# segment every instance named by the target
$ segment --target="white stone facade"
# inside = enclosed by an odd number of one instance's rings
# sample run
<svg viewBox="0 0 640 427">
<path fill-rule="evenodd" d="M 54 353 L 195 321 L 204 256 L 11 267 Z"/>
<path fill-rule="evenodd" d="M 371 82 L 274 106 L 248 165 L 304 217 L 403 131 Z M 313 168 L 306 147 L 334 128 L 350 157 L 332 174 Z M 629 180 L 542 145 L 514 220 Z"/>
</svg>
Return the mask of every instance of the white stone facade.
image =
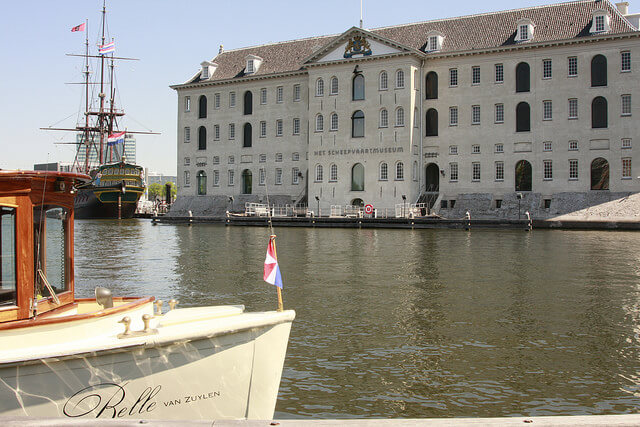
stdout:
<svg viewBox="0 0 640 427">
<path fill-rule="evenodd" d="M 571 38 L 549 35 L 536 25 L 537 9 L 520 9 L 521 19 L 513 19 L 513 34 L 526 31 L 532 39 L 475 49 L 447 48 L 456 39 L 444 29 L 431 30 L 435 51 L 429 50 L 431 39 L 412 47 L 387 36 L 394 28 L 368 31 L 352 28 L 340 36 L 289 42 L 309 45 L 308 54 L 288 69 L 266 69 L 271 65 L 268 48 L 287 50 L 287 43 L 231 51 L 215 58 L 216 69 L 206 81 L 197 78 L 173 87 L 178 92 L 178 196 L 232 196 L 253 195 L 255 200 L 266 201 L 266 195 L 285 196 L 293 202 L 306 201 L 315 209 L 317 197 L 324 213 L 333 205 L 363 203 L 390 209 L 405 199 L 412 204 L 428 194 L 438 198 L 436 208 L 447 207 L 464 194 L 488 194 L 497 201 L 519 192 L 536 193 L 542 201 L 560 193 L 586 193 L 596 191 L 619 193 L 640 191 L 638 175 L 640 134 L 640 34 L 626 23 L 607 1 L 608 9 L 597 8 L 582 15 L 603 13 L 614 18 L 608 32 Z M 237 75 L 224 68 L 225 62 L 245 61 L 249 54 L 261 59 L 261 67 L 254 73 Z M 606 58 L 606 80 L 603 85 L 592 86 L 592 60 Z M 516 131 L 516 111 L 523 102 L 529 106 L 529 130 Z M 516 69 L 523 63 L 529 65 L 528 91 L 516 91 Z M 592 162 L 605 158 L 609 175 L 592 185 Z M 437 73 L 437 98 L 427 99 L 427 74 Z M 359 111 L 364 115 L 364 137 L 353 136 L 354 116 Z M 355 77 L 364 78 L 364 100 L 353 100 Z M 364 189 L 351 181 L 356 164 L 364 167 Z M 525 160 L 531 168 L 531 178 L 516 176 L 516 165 Z M 601 99 L 606 100 L 606 123 L 593 126 L 592 113 L 601 121 Z M 207 97 L 207 117 L 199 118 L 199 97 Z M 245 93 L 252 93 L 252 114 L 244 114 Z M 206 142 L 199 147 L 199 128 L 206 127 Z M 244 125 L 251 124 L 251 143 L 245 142 Z M 427 116 L 437 110 L 437 133 Z M 456 70 L 458 82 L 450 82 L 451 70 Z M 531 30 L 518 29 L 517 22 L 525 22 Z M 594 7 L 588 1 L 575 3 L 579 7 Z M 452 111 L 457 112 L 457 122 L 451 122 Z M 230 137 L 230 125 L 235 126 L 235 137 Z M 381 73 L 386 73 L 386 88 L 381 80 Z M 596 24 L 583 22 L 587 30 Z M 247 170 L 251 175 L 250 189 L 247 180 Z M 206 174 L 206 184 L 197 174 Z M 592 106 L 597 97 L 600 107 Z"/>
</svg>

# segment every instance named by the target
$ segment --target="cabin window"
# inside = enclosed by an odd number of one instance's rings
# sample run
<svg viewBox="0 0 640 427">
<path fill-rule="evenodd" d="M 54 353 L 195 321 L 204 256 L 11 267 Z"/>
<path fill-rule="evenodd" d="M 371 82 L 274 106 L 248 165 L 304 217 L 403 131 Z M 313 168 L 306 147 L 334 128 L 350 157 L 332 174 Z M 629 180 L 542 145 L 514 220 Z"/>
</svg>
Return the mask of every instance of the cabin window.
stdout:
<svg viewBox="0 0 640 427">
<path fill-rule="evenodd" d="M 0 307 L 17 305 L 16 294 L 16 209 L 11 207 L 0 207 Z"/>
<path fill-rule="evenodd" d="M 51 290 L 57 294 L 70 290 L 69 284 L 70 280 L 67 259 L 67 251 L 69 235 L 69 227 L 68 222 L 69 212 L 66 208 L 54 205 L 42 205 L 33 209 L 35 277 L 34 281 L 36 285 L 36 294 L 39 299 L 51 297 Z"/>
</svg>

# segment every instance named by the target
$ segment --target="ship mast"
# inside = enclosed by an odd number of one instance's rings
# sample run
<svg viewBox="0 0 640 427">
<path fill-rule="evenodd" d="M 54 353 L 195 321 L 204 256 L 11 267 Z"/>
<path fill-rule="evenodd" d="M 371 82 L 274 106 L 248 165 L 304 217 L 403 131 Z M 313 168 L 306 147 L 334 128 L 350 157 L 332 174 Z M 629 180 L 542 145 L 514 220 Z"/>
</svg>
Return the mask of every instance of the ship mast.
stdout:
<svg viewBox="0 0 640 427">
<path fill-rule="evenodd" d="M 85 101 L 85 121 L 84 138 L 85 152 L 84 167 L 83 172 L 88 174 L 89 168 L 89 162 L 90 148 L 91 146 L 89 142 L 90 133 L 89 126 L 89 110 L 90 106 L 89 99 L 89 81 L 90 77 L 89 54 L 89 40 L 88 36 L 89 32 L 88 19 L 86 19 L 85 26 Z"/>
<path fill-rule="evenodd" d="M 100 141 L 99 160 L 99 164 L 104 164 L 104 152 L 105 128 L 104 103 L 105 99 L 104 88 L 104 55 L 100 55 L 101 70 L 100 79 L 100 90 L 99 94 L 100 102 L 100 106 L 98 118 L 99 123 Z M 105 46 L 105 32 L 106 10 L 106 0 L 103 0 L 102 21 L 102 32 L 101 39 L 102 41 L 101 46 Z"/>
</svg>

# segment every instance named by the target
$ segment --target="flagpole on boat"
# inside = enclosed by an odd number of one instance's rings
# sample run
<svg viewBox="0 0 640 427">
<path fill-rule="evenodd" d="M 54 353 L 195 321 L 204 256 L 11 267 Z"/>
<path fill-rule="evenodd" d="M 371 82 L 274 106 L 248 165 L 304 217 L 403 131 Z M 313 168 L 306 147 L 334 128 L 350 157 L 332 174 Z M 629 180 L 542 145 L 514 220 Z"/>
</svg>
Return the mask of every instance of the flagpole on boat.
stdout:
<svg viewBox="0 0 640 427">
<path fill-rule="evenodd" d="M 277 267 L 277 255 L 276 242 L 275 240 L 276 236 L 273 229 L 272 221 L 272 217 L 270 207 L 267 181 L 265 178 L 265 190 L 267 202 L 267 209 L 268 221 L 270 233 L 270 242 L 273 246 L 274 255 L 276 262 Z M 278 302 L 277 309 L 278 312 L 282 312 L 284 310 L 283 305 L 282 290 L 280 286 L 276 286 Z"/>
</svg>

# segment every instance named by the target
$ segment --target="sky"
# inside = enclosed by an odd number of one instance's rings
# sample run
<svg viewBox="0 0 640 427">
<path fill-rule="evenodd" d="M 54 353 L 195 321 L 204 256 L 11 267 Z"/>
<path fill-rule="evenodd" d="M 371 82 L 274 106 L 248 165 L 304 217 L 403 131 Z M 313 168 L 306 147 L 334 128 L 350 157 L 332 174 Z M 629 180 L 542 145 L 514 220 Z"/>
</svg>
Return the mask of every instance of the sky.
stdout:
<svg viewBox="0 0 640 427">
<path fill-rule="evenodd" d="M 238 1 L 202 0 L 107 0 L 108 29 L 116 44 L 116 56 L 138 58 L 140 61 L 120 61 L 116 70 L 120 105 L 126 113 L 121 129 L 160 132 L 160 135 L 137 135 L 137 163 L 153 172 L 168 175 L 176 175 L 177 94 L 168 86 L 184 82 L 197 72 L 201 62 L 215 57 L 221 43 L 225 50 L 322 35 L 339 34 L 360 23 L 360 0 L 323 0 L 314 2 L 301 0 Z M 71 32 L 70 28 L 89 20 L 89 43 L 94 48 L 97 43 L 102 0 L 0 0 L 0 169 L 32 169 L 35 163 L 73 161 L 76 146 L 59 143 L 75 141 L 74 132 L 40 130 L 41 127 L 74 127 L 83 109 L 82 86 L 66 84 L 82 81 L 82 59 L 65 55 L 84 52 L 85 33 Z M 548 4 L 554 0 L 507 1 L 503 0 L 435 2 L 422 0 L 364 0 L 364 28 L 372 28 Z M 629 11 L 636 11 L 632 0 Z"/>
</svg>

